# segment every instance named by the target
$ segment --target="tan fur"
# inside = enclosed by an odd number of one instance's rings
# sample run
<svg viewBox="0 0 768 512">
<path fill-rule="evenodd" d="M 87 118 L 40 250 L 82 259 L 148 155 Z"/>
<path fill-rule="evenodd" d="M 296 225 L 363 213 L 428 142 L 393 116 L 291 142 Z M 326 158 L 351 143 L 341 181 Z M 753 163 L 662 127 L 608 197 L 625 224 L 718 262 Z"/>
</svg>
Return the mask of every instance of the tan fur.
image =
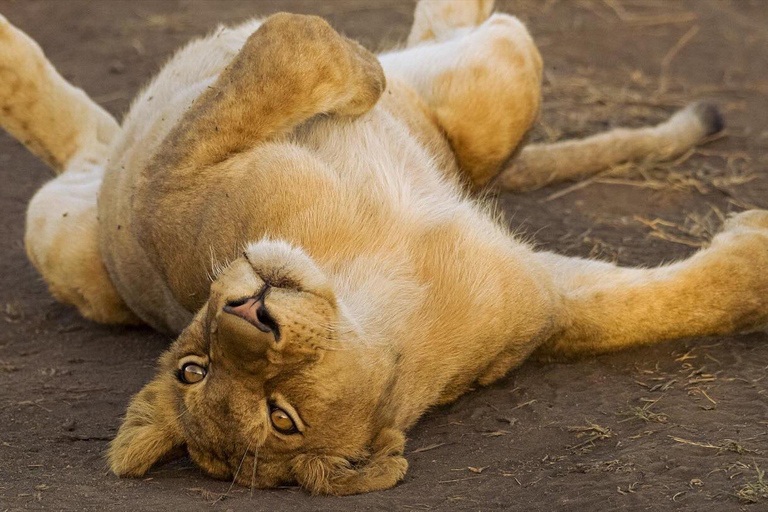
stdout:
<svg viewBox="0 0 768 512">
<path fill-rule="evenodd" d="M 91 101 L 85 93 L 66 82 L 45 58 L 39 46 L 25 34 L 11 25 L 6 18 L 0 15 L 0 98 L 0 126 L 58 172 L 85 146 L 107 145 L 118 132 L 118 125 L 108 113 Z"/>
<path fill-rule="evenodd" d="M 109 152 L 109 144 L 119 135 L 118 123 L 82 91 L 67 83 L 45 58 L 39 46 L 0 15 L 0 125 L 61 175 L 40 189 L 30 203 L 27 214 L 26 250 L 30 260 L 45 277 L 51 292 L 58 300 L 75 305 L 85 317 L 101 322 L 134 323 L 140 321 L 126 306 L 109 279 L 98 245 L 97 198 L 103 175 L 103 163 Z"/>
<path fill-rule="evenodd" d="M 281 14 L 220 31 L 181 50 L 138 98 L 107 149 L 87 142 L 98 109 L 68 128 L 78 141 L 74 151 L 61 151 L 60 125 L 41 118 L 31 148 L 66 169 L 30 204 L 27 249 L 56 296 L 101 321 L 129 321 L 134 314 L 159 329 L 181 334 L 160 360 L 157 377 L 135 396 L 109 453 L 110 468 L 118 475 L 141 476 L 153 465 L 186 450 L 204 472 L 251 486 L 272 487 L 296 481 L 313 493 L 346 494 L 389 488 L 402 479 L 407 468 L 404 433 L 431 406 L 452 401 L 473 386 L 491 383 L 532 355 L 549 358 L 601 352 L 674 338 L 756 330 L 768 322 L 768 212 L 748 212 L 733 218 L 711 246 L 686 261 L 656 269 L 621 269 L 609 264 L 536 252 L 511 236 L 471 192 L 490 182 L 519 147 L 540 109 L 541 59 L 525 27 L 515 17 L 491 13 L 492 1 L 420 1 L 408 47 L 376 57 L 314 17 Z M 668 157 L 697 142 L 709 129 L 694 109 L 657 128 L 608 134 L 580 142 L 530 147 L 501 175 L 502 187 L 523 188 L 590 172 L 604 166 L 657 153 Z M 286 435 L 270 424 L 270 406 L 291 412 L 300 432 Z M 58 74 L 35 75 L 26 64 L 13 71 L 25 81 L 68 90 Z M 208 370 L 202 381 L 185 385 L 176 375 L 189 361 Z M 84 202 L 72 182 L 80 171 L 92 181 Z M 15 126 L 30 113 L 2 111 L 3 126 Z M 60 211 L 71 208 L 81 232 L 75 237 Z M 233 309 L 252 303 L 261 308 L 254 319 Z M 32 41 L 14 35 L 21 46 L 13 51 L 28 52 Z M 104 151 L 85 164 L 76 156 L 97 154 Z M 573 173 L 563 164 L 571 157 L 576 165 Z M 47 103 L 46 109 L 74 108 Z M 41 52 L 27 58 L 44 62 Z"/>
<path fill-rule="evenodd" d="M 631 161 L 647 160 L 662 161 L 671 159 L 682 154 L 721 128 L 712 124 L 720 121 L 711 118 L 718 116 L 711 106 L 703 103 L 694 103 L 679 111 L 668 120 L 656 126 L 633 129 L 620 128 L 584 139 L 545 144 L 533 144 L 526 146 L 508 168 L 499 174 L 494 183 L 501 188 L 512 191 L 525 191 L 568 180 L 583 178 L 616 165 Z"/>
</svg>

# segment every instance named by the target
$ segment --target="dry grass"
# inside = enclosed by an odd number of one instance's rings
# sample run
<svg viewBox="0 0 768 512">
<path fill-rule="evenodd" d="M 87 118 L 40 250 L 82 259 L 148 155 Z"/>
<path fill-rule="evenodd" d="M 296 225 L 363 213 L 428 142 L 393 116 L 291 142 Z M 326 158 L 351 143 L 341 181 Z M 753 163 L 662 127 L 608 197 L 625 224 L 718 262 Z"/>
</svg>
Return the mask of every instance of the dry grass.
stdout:
<svg viewBox="0 0 768 512">
<path fill-rule="evenodd" d="M 653 422 L 662 423 L 668 423 L 668 416 L 663 413 L 658 413 L 650 409 L 665 396 L 659 398 L 654 400 L 648 399 L 641 399 L 641 401 L 646 402 L 641 406 L 632 406 L 629 410 L 618 413 L 621 416 L 628 416 L 619 422 L 621 423 L 635 419 L 639 419 L 647 423 Z"/>
<path fill-rule="evenodd" d="M 691 84 L 673 74 L 675 60 L 687 46 L 698 41 L 699 26 L 695 14 L 669 2 L 650 0 L 578 0 L 577 6 L 596 15 L 605 23 L 622 23 L 632 25 L 648 25 L 674 23 L 691 23 L 659 60 L 659 74 L 650 76 L 640 70 L 626 70 L 628 80 L 616 85 L 616 80 L 599 80 L 593 67 L 579 67 L 576 74 L 561 77 L 551 68 L 545 72 L 543 118 L 535 130 L 534 138 L 551 142 L 606 130 L 606 125 L 595 120 L 609 120 L 610 125 L 642 126 L 665 120 L 673 110 L 684 106 L 694 99 L 705 97 L 715 101 L 722 112 L 743 112 L 751 107 L 746 99 L 756 94 L 768 94 L 768 82 L 736 81 L 728 77 L 715 84 Z M 543 201 L 551 201 L 595 184 L 626 186 L 665 191 L 686 191 L 704 195 L 718 191 L 725 195 L 730 204 L 740 209 L 756 207 L 739 197 L 737 188 L 757 178 L 756 168 L 761 165 L 740 149 L 710 149 L 698 147 L 671 162 L 662 162 L 652 158 L 646 161 L 623 164 L 554 192 Z M 652 235 L 677 243 L 698 247 L 702 243 L 699 237 L 677 236 L 674 229 Z M 705 143 L 727 136 L 740 137 L 734 130 L 726 130 Z M 696 228 L 694 221 L 692 226 L 684 226 L 683 231 Z"/>
<path fill-rule="evenodd" d="M 650 26 L 667 24 L 686 23 L 697 19 L 697 15 L 693 12 L 681 10 L 669 9 L 669 2 L 662 4 L 655 1 L 644 1 L 640 0 L 628 1 L 623 2 L 619 0 L 603 0 L 604 4 L 612 10 L 620 21 L 624 23 L 639 26 Z M 628 9 L 624 4 L 632 5 L 632 10 Z M 659 10 L 658 7 L 665 7 L 665 10 Z"/>
<path fill-rule="evenodd" d="M 709 209 L 706 213 L 690 212 L 681 223 L 659 218 L 651 218 L 634 215 L 633 220 L 642 224 L 650 230 L 646 236 L 696 248 L 705 247 L 720 230 L 726 218 L 724 213 L 714 205 L 709 205 Z"/>
<path fill-rule="evenodd" d="M 709 449 L 713 449 L 717 451 L 717 455 L 722 453 L 731 452 L 739 454 L 757 454 L 761 452 L 755 450 L 746 448 L 738 442 L 730 439 L 725 439 L 715 444 L 707 442 L 698 442 L 674 436 L 668 436 L 678 443 Z"/>
<path fill-rule="evenodd" d="M 665 377 L 658 377 L 650 380 L 659 380 L 663 381 L 655 384 L 649 384 L 639 381 L 634 381 L 638 384 L 646 388 L 651 392 L 661 391 L 662 392 L 667 392 L 679 380 L 674 378 L 668 379 Z"/>
<path fill-rule="evenodd" d="M 8 323 L 17 323 L 23 320 L 25 317 L 24 313 L 20 307 L 17 303 L 6 303 L 3 308 L 4 320 Z"/>
<path fill-rule="evenodd" d="M 594 446 L 595 441 L 607 439 L 612 437 L 616 434 L 608 427 L 604 427 L 585 419 L 587 425 L 581 426 L 572 426 L 568 427 L 568 432 L 576 432 L 577 439 L 582 437 L 583 441 L 575 445 L 569 447 L 569 449 L 575 451 L 579 450 L 583 451 Z"/>
<path fill-rule="evenodd" d="M 632 187 L 660 191 L 692 192 L 702 195 L 719 192 L 727 197 L 732 204 L 742 209 L 756 207 L 740 199 L 736 188 L 745 185 L 758 178 L 758 174 L 753 168 L 752 158 L 742 151 L 711 150 L 701 147 L 695 147 L 673 161 L 662 161 L 652 156 L 643 161 L 620 164 L 588 178 L 556 191 L 544 198 L 541 202 L 550 202 L 595 184 Z M 555 128 L 548 126 L 546 138 L 551 138 Z M 697 163 L 695 167 L 689 160 L 695 157 Z M 726 136 L 722 133 L 718 137 Z M 585 132 L 591 131 L 585 128 Z M 722 211 L 718 216 L 722 217 Z"/>
<path fill-rule="evenodd" d="M 757 479 L 753 481 L 748 482 L 739 489 L 736 494 L 739 500 L 744 503 L 756 503 L 762 500 L 768 500 L 768 483 L 765 479 L 765 471 L 761 470 L 755 462 L 754 466 L 757 474 Z"/>
</svg>

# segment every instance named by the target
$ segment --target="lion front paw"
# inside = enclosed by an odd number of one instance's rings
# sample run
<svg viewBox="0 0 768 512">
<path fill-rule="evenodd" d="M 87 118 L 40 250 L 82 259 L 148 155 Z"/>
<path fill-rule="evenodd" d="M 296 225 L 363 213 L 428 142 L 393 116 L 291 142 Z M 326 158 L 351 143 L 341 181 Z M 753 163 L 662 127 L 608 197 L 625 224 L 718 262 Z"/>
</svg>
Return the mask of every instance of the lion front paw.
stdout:
<svg viewBox="0 0 768 512">
<path fill-rule="evenodd" d="M 730 327 L 722 332 L 748 332 L 765 330 L 768 325 L 768 210 L 750 210 L 733 215 L 727 220 L 722 231 L 713 239 L 710 247 L 698 256 L 698 260 L 706 263 L 700 274 L 707 276 L 700 288 L 704 289 L 713 285 L 712 297 L 717 297 L 719 310 L 727 313 L 729 319 L 727 323 Z"/>
<path fill-rule="evenodd" d="M 756 209 L 743 212 L 730 216 L 726 221 L 721 232 L 714 237 L 710 247 L 719 255 L 734 264 L 739 260 L 747 268 L 759 268 L 755 271 L 761 276 L 766 269 L 765 275 L 768 275 L 768 210 L 760 210 Z"/>
</svg>

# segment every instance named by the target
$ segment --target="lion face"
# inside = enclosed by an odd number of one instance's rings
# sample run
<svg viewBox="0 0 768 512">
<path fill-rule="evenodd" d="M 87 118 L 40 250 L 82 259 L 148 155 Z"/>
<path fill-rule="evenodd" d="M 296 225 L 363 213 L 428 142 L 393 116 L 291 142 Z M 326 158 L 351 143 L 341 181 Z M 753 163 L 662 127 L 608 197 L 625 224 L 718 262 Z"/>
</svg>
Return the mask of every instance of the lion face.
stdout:
<svg viewBox="0 0 768 512">
<path fill-rule="evenodd" d="M 357 341 L 359 335 L 345 317 L 323 275 L 302 252 L 269 241 L 252 246 L 213 283 L 208 302 L 160 360 L 158 375 L 132 400 L 125 421 L 110 448 L 110 466 L 119 475 L 142 475 L 155 463 L 186 449 L 194 462 L 210 475 L 258 488 L 297 483 L 316 493 L 346 494 L 390 487 L 403 477 L 407 464 L 402 455 L 404 440 L 402 433 L 388 425 L 388 402 L 382 394 L 393 375 L 392 367 Z M 270 265 L 279 257 L 281 266 Z"/>
</svg>

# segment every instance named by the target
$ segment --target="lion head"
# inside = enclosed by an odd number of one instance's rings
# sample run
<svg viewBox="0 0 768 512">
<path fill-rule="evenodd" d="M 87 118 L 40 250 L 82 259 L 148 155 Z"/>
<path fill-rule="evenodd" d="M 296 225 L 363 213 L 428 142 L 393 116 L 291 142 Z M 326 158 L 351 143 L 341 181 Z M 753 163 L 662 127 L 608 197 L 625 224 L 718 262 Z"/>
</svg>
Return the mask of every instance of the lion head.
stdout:
<svg viewBox="0 0 768 512">
<path fill-rule="evenodd" d="M 208 302 L 160 359 L 158 375 L 131 400 L 125 420 L 109 450 L 110 467 L 120 476 L 141 476 L 157 463 L 186 452 L 207 474 L 257 488 L 298 483 L 313 493 L 348 494 L 391 487 L 404 476 L 408 463 L 402 456 L 405 436 L 388 421 L 386 390 L 391 384 L 395 369 L 378 350 L 375 355 L 360 342 L 360 334 L 337 300 L 330 282 L 306 254 L 283 243 L 266 241 L 251 245 L 240 258 L 227 267 L 212 285 Z"/>
</svg>

